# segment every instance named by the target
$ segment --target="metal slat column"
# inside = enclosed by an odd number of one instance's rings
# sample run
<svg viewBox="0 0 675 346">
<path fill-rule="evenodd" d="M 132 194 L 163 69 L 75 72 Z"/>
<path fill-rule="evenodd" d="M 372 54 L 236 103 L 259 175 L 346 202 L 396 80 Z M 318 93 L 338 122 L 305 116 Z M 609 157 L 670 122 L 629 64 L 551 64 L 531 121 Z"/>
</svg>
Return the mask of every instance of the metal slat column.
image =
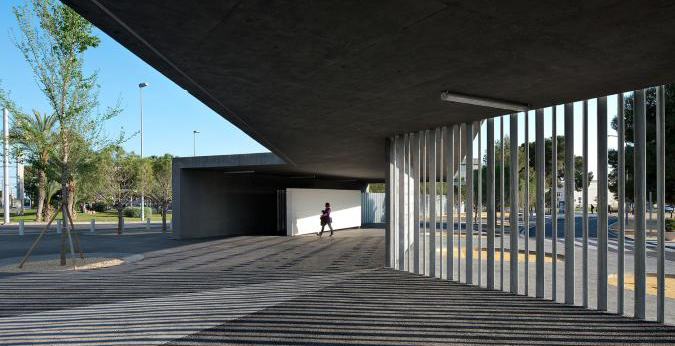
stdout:
<svg viewBox="0 0 675 346">
<path fill-rule="evenodd" d="M 454 137 L 455 125 L 446 130 L 446 137 L 444 138 L 446 145 L 445 156 L 446 154 L 446 168 L 447 198 L 446 204 L 447 216 L 447 235 L 446 239 L 447 243 L 446 268 L 448 280 L 454 280 L 454 268 L 453 264 L 454 260 L 454 183 Z"/>
<path fill-rule="evenodd" d="M 413 259 L 414 251 L 412 250 L 414 237 L 412 217 L 413 219 L 413 203 L 414 197 L 412 188 L 413 188 L 414 183 L 412 179 L 413 175 L 412 154 L 412 149 L 413 133 L 408 134 L 408 140 L 406 144 L 406 219 L 406 267 L 408 272 L 413 272 Z"/>
<path fill-rule="evenodd" d="M 478 126 L 478 152 L 477 156 L 478 160 L 477 179 L 477 201 L 476 205 L 477 213 L 477 217 L 476 224 L 477 222 L 478 246 L 478 286 L 482 286 L 482 126 L 481 121 L 477 122 Z"/>
<path fill-rule="evenodd" d="M 398 270 L 405 270 L 405 205 L 406 207 L 405 198 L 405 182 L 406 178 L 405 167 L 405 146 L 408 139 L 407 133 L 403 136 L 397 137 L 397 141 L 398 179 L 398 211 L 397 215 L 398 227 L 398 257 L 399 263 Z"/>
<path fill-rule="evenodd" d="M 394 218 L 394 191 L 393 187 L 394 181 L 394 170 L 395 158 L 394 139 L 387 139 L 385 143 L 385 154 L 387 162 L 387 173 L 385 179 L 386 190 L 385 198 L 386 202 L 385 216 L 386 220 L 385 243 L 386 252 L 385 261 L 385 266 L 390 268 L 394 267 L 393 255 L 394 257 L 393 246 Z"/>
<path fill-rule="evenodd" d="M 436 165 L 437 159 L 438 129 L 432 131 L 430 138 L 429 163 L 429 170 L 430 174 L 429 178 L 430 182 L 430 202 L 429 200 L 430 208 L 429 207 L 430 215 L 430 244 L 429 248 L 430 254 L 430 267 L 429 276 L 434 277 L 436 276 L 437 253 L 436 248 L 436 220 L 437 222 L 436 213 L 436 191 L 437 169 Z"/>
<path fill-rule="evenodd" d="M 552 257 L 551 290 L 551 299 L 556 302 L 557 298 L 557 256 L 558 234 L 557 226 L 558 226 L 557 216 L 558 204 L 559 200 L 557 195 L 558 179 L 557 163 L 558 159 L 557 152 L 557 106 L 554 106 L 552 112 L 552 153 L 551 162 L 552 166 L 551 171 L 552 177 L 551 192 L 552 206 L 551 215 L 552 223 L 551 227 L 552 231 Z"/>
<path fill-rule="evenodd" d="M 623 93 L 619 93 L 617 96 L 618 142 L 618 206 L 618 217 L 619 229 L 617 257 L 618 263 L 617 304 L 617 312 L 620 316 L 624 314 L 624 285 L 625 275 L 624 271 L 625 251 L 625 139 L 624 100 Z"/>
<path fill-rule="evenodd" d="M 501 160 L 500 164 L 501 168 L 500 175 L 500 290 L 504 290 L 504 242 L 505 228 L 504 221 L 505 199 L 505 169 L 504 136 L 504 116 L 500 116 L 500 160 Z"/>
<path fill-rule="evenodd" d="M 510 114 L 510 141 L 509 145 L 510 149 L 510 165 L 509 169 L 510 175 L 510 242 L 509 246 L 510 250 L 510 293 L 518 294 L 518 261 L 519 247 L 518 240 L 519 236 L 518 231 L 518 173 L 518 114 Z"/>
<path fill-rule="evenodd" d="M 529 235 L 530 231 L 529 224 L 529 171 L 530 163 L 529 156 L 529 112 L 525 110 L 524 115 L 525 124 L 524 145 L 524 157 L 525 155 L 524 164 L 525 176 L 523 217 L 524 221 L 524 249 L 525 253 L 524 272 L 524 294 L 529 296 Z"/>
<path fill-rule="evenodd" d="M 444 264 L 445 255 L 444 257 L 443 216 L 444 212 L 443 203 L 443 193 L 436 192 L 438 201 L 439 200 L 437 212 L 438 218 L 437 220 L 438 224 L 437 228 L 438 238 L 438 244 L 439 252 L 437 260 L 438 276 L 439 278 L 443 278 L 445 262 Z M 444 157 L 444 142 L 447 135 L 447 131 L 445 127 L 438 129 L 437 151 L 437 165 L 438 188 L 442 188 L 444 180 L 444 166 L 445 162 Z"/>
<path fill-rule="evenodd" d="M 465 267 L 466 273 L 466 283 L 473 284 L 473 203 L 473 123 L 466 123 L 465 138 L 466 166 L 465 172 L 466 176 L 466 202 L 465 206 L 466 220 L 466 263 Z"/>
<path fill-rule="evenodd" d="M 414 180 L 413 185 L 413 228 L 414 244 L 413 267 L 413 272 L 419 275 L 420 271 L 420 229 L 419 225 L 420 221 L 420 204 L 419 206 L 420 198 L 420 138 L 419 134 L 412 134 L 412 146 L 411 146 L 413 169 L 413 176 Z"/>
<path fill-rule="evenodd" d="M 427 229 L 427 213 L 428 209 L 427 202 L 427 195 L 428 159 L 428 131 L 419 132 L 422 138 L 423 150 L 421 153 L 422 173 L 421 201 L 422 205 L 422 224 L 421 228 L 422 262 L 422 274 L 427 275 L 428 262 Z"/>
<path fill-rule="evenodd" d="M 569 103 L 565 105 L 565 129 L 564 133 L 565 137 L 565 208 L 564 206 L 565 215 L 565 304 L 573 305 L 575 296 L 575 272 L 574 268 L 575 262 L 574 256 L 575 244 L 575 225 L 574 202 L 574 150 L 574 123 L 573 104 Z"/>
<path fill-rule="evenodd" d="M 488 211 L 487 230 L 487 289 L 494 289 L 494 251 L 495 229 L 496 216 L 495 201 L 495 162 L 494 158 L 495 154 L 494 141 L 494 118 L 489 118 L 487 125 L 487 197 L 487 213 Z"/>
<path fill-rule="evenodd" d="M 545 261 L 545 194 L 545 151 L 544 128 L 544 114 L 543 109 L 537 109 L 535 115 L 536 144 L 535 148 L 536 184 L 536 297 L 544 299 L 545 279 L 545 269 L 544 265 Z"/>
<path fill-rule="evenodd" d="M 586 308 L 588 307 L 588 231 L 589 227 L 588 220 L 588 146 L 588 103 L 584 99 L 582 107 L 582 180 L 582 261 L 582 306 Z"/>
<path fill-rule="evenodd" d="M 634 262 L 634 280 L 635 284 L 634 288 L 634 317 L 640 319 L 645 319 L 645 313 L 646 286 L 645 275 L 645 232 L 646 226 L 645 222 L 646 192 L 646 128 L 645 90 L 636 90 L 634 94 L 633 116 L 634 124 L 634 195 L 635 209 Z"/>
<path fill-rule="evenodd" d="M 665 315 L 665 115 L 665 87 L 660 85 L 657 89 L 656 138 L 657 174 L 657 205 L 658 209 L 657 216 L 658 247 L 657 264 L 657 321 L 663 324 Z"/>
<path fill-rule="evenodd" d="M 457 140 L 458 146 L 457 150 L 458 164 L 458 182 L 457 187 L 458 191 L 457 206 L 457 219 L 458 224 L 457 229 L 458 229 L 457 236 L 457 247 L 458 251 L 457 260 L 458 258 L 457 267 L 457 282 L 461 281 L 461 258 L 462 254 L 461 239 L 462 233 L 461 218 L 462 188 L 462 176 L 461 172 L 462 158 L 462 129 L 462 124 L 457 125 Z"/>
<path fill-rule="evenodd" d="M 608 159 L 607 152 L 608 144 L 607 127 L 608 123 L 607 106 L 607 97 L 600 97 L 597 102 L 598 163 L 598 179 L 597 195 L 598 201 L 597 230 L 597 309 L 600 311 L 607 311 L 608 259 L 608 190 Z"/>
</svg>

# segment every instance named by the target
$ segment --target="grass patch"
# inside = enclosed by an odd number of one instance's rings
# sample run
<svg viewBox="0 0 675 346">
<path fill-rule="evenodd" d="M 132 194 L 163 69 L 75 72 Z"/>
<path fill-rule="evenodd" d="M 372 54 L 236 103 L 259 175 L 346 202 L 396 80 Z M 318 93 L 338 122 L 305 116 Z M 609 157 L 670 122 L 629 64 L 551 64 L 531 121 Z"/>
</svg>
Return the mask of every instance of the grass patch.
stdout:
<svg viewBox="0 0 675 346">
<path fill-rule="evenodd" d="M 94 218 L 98 222 L 117 222 L 117 211 L 106 211 L 104 212 L 98 212 L 95 214 L 88 214 L 76 213 L 75 222 L 87 222 Z M 10 222 L 17 222 L 22 219 L 27 223 L 35 221 L 35 215 L 36 211 L 33 209 L 31 210 L 26 210 L 23 215 L 17 215 L 12 213 L 10 217 Z M 150 218 L 151 218 L 152 222 L 161 222 L 161 215 L 157 213 L 153 213 Z M 142 220 L 139 218 L 131 218 L 125 217 L 125 222 L 138 221 Z M 171 222 L 172 214 L 170 210 L 167 215 L 167 223 Z M 61 219 L 61 213 L 59 212 L 56 219 Z M 4 215 L 0 211 L 0 215 Z"/>
</svg>

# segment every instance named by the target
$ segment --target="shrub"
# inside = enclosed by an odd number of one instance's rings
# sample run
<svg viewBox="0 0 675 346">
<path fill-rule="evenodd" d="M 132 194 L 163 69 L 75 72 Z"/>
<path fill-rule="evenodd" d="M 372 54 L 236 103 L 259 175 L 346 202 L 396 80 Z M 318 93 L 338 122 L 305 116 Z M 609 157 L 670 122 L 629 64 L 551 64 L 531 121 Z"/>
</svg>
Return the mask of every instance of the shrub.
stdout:
<svg viewBox="0 0 675 346">
<path fill-rule="evenodd" d="M 135 218 L 140 218 L 141 216 L 141 208 L 139 207 L 128 207 L 124 209 L 123 213 L 124 217 Z M 148 207 L 145 207 L 145 216 L 149 218 L 152 214 L 152 208 Z"/>
<path fill-rule="evenodd" d="M 666 219 L 665 221 L 665 225 L 666 231 L 674 231 L 675 229 L 675 219 Z"/>
<path fill-rule="evenodd" d="M 97 202 L 94 204 L 92 204 L 90 209 L 97 212 L 104 212 L 109 209 L 107 204 L 103 202 Z"/>
</svg>

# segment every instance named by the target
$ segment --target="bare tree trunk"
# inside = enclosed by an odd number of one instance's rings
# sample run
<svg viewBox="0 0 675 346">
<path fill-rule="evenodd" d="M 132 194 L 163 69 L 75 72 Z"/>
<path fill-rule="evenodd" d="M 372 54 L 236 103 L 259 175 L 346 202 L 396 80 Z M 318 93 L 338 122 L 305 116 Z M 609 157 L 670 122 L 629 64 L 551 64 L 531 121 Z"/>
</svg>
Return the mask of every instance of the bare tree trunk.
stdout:
<svg viewBox="0 0 675 346">
<path fill-rule="evenodd" d="M 167 226 L 166 221 L 167 211 L 167 207 L 163 205 L 161 208 L 162 220 L 162 233 L 166 233 Z"/>
<path fill-rule="evenodd" d="M 65 232 L 62 227 L 60 237 L 60 266 L 65 266 L 66 264 L 66 232 Z M 58 214 L 58 211 L 56 211 L 55 214 Z"/>
<path fill-rule="evenodd" d="M 46 173 L 41 168 L 38 175 L 38 194 L 37 207 L 35 219 L 37 221 L 42 221 L 47 219 L 47 212 L 45 206 L 46 196 L 47 182 Z"/>
<path fill-rule="evenodd" d="M 84 202 L 80 202 L 81 213 L 86 214 L 88 210 L 87 209 L 86 203 Z"/>
<path fill-rule="evenodd" d="M 118 224 L 117 231 L 118 235 L 121 235 L 122 233 L 123 212 L 123 208 L 119 208 L 119 207 L 117 208 L 118 212 Z"/>
<path fill-rule="evenodd" d="M 65 267 L 66 263 L 65 257 L 66 247 L 65 238 L 69 231 L 69 222 L 67 208 L 67 203 L 65 203 L 68 197 L 68 191 L 67 184 L 65 179 L 67 172 L 65 165 L 62 169 L 62 200 L 60 204 L 60 207 L 62 215 L 61 241 L 61 250 L 60 252 L 61 256 L 61 260 L 60 264 Z M 58 209 L 54 212 L 58 213 Z"/>
<path fill-rule="evenodd" d="M 67 209 L 67 202 L 69 197 L 68 188 L 69 173 L 68 168 L 69 161 L 68 148 L 68 141 L 64 134 L 62 129 L 61 131 L 63 151 L 61 166 L 61 193 L 62 191 L 60 207 L 62 215 L 61 252 L 61 265 L 66 266 L 65 257 L 66 246 L 65 241 L 65 235 L 69 233 L 69 222 Z M 58 213 L 58 209 L 54 212 Z"/>
<path fill-rule="evenodd" d="M 70 180 L 67 185 L 68 192 L 67 199 L 67 207 L 69 212 L 69 216 L 72 220 L 76 219 L 76 214 L 74 208 L 74 198 L 75 182 L 72 180 Z"/>
</svg>

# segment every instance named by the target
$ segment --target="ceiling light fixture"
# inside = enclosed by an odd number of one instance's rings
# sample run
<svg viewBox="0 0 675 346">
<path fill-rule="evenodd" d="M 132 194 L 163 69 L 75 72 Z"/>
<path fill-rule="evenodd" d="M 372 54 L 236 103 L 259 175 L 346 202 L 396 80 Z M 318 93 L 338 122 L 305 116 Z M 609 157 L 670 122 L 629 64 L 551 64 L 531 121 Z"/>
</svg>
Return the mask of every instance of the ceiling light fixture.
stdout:
<svg viewBox="0 0 675 346">
<path fill-rule="evenodd" d="M 529 111 L 529 105 L 506 101 L 462 94 L 444 91 L 441 94 L 441 100 L 446 101 L 487 107 L 515 111 Z"/>
<path fill-rule="evenodd" d="M 243 170 L 241 171 L 226 171 L 223 173 L 228 174 L 252 174 L 256 172 L 252 170 Z"/>
</svg>

